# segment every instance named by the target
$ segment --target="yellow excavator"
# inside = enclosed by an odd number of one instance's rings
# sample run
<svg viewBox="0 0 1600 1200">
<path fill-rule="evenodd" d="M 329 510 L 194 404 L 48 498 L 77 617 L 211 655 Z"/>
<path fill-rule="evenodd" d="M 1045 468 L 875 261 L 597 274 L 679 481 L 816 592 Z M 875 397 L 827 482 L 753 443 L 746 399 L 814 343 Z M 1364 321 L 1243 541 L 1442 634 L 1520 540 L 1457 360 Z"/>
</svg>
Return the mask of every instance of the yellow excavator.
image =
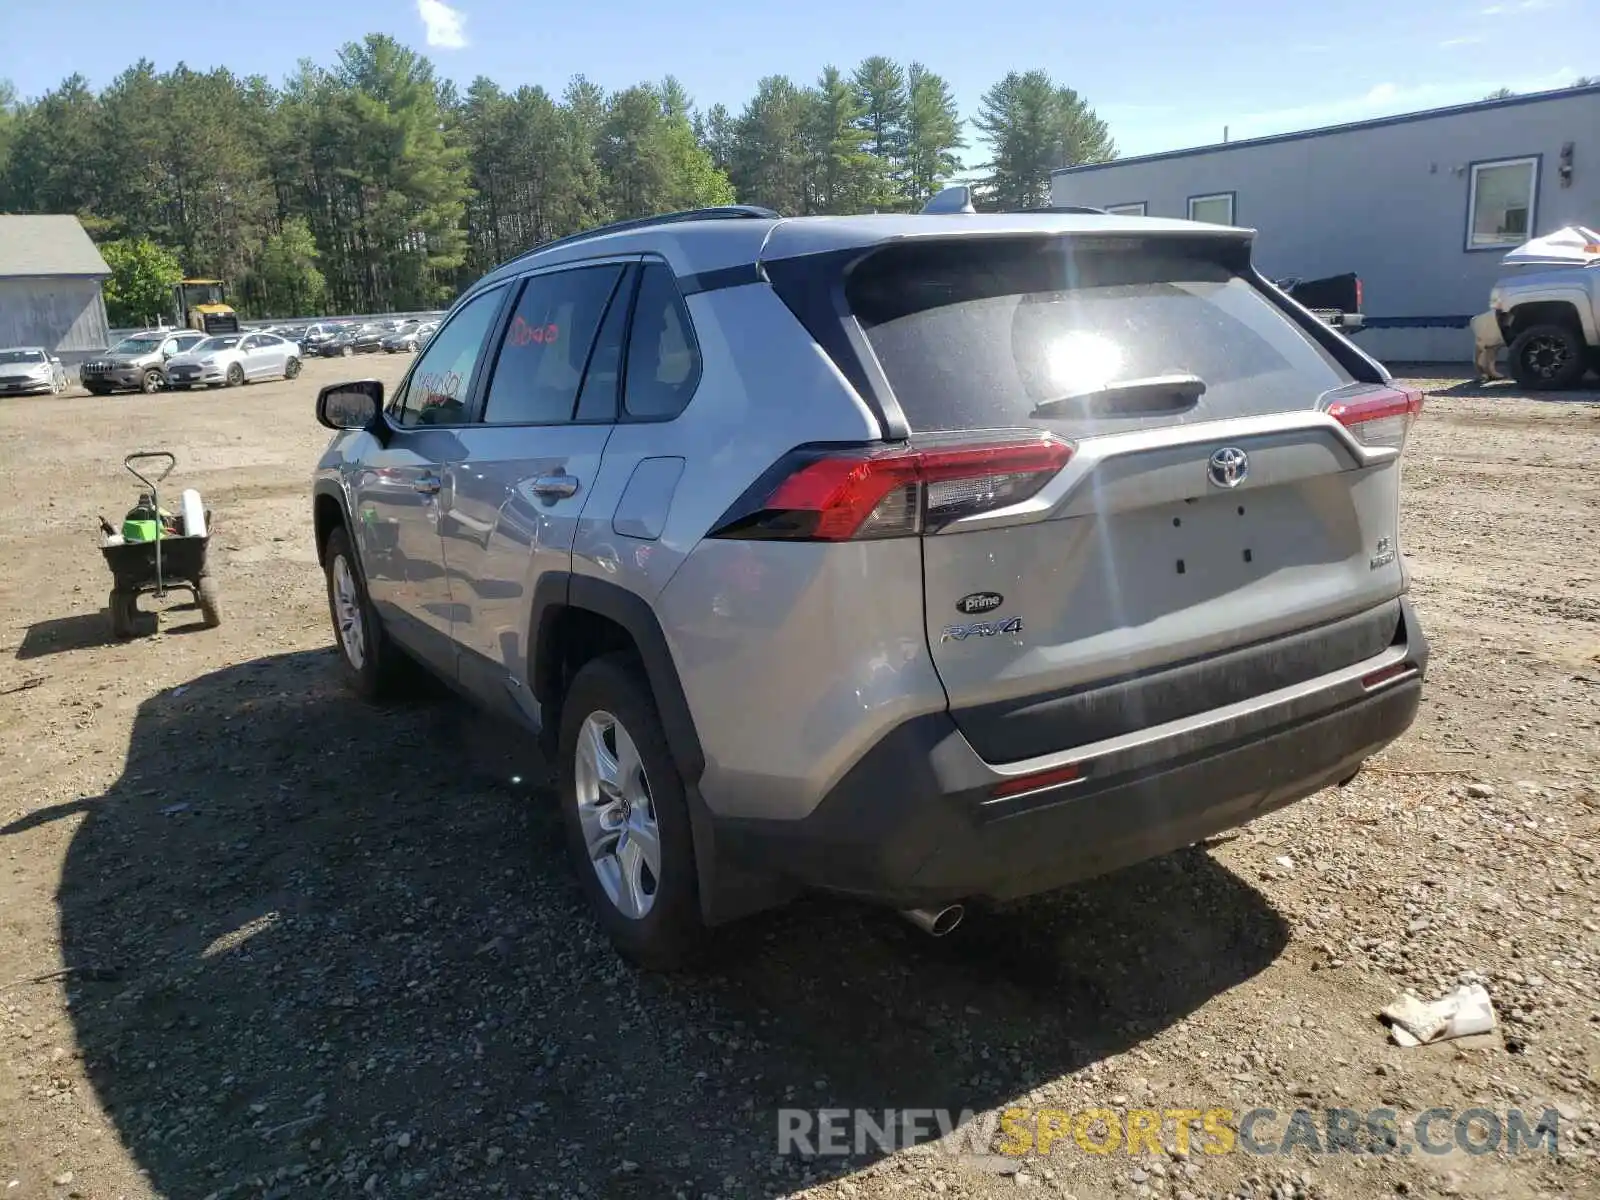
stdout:
<svg viewBox="0 0 1600 1200">
<path fill-rule="evenodd" d="M 208 334 L 231 333 L 239 331 L 239 322 L 236 312 L 226 301 L 226 287 L 222 281 L 206 279 L 184 279 L 174 286 L 174 297 L 178 324 Z"/>
</svg>

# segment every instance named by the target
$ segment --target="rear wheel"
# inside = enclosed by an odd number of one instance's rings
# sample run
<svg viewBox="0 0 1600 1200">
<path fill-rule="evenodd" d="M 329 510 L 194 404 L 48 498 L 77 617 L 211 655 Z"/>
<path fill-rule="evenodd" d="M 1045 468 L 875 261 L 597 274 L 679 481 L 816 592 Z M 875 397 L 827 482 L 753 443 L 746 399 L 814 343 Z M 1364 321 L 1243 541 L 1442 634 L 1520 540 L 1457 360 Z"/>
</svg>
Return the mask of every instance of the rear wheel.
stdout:
<svg viewBox="0 0 1600 1200">
<path fill-rule="evenodd" d="M 1569 326 L 1549 324 L 1533 326 L 1521 333 L 1513 342 L 1509 352 L 1509 365 L 1515 381 L 1523 387 L 1536 390 L 1545 389 L 1562 390 L 1574 387 L 1581 381 L 1587 366 L 1587 354 L 1581 336 Z"/>
<path fill-rule="evenodd" d="M 579 670 L 563 702 L 559 743 L 560 795 L 569 849 L 580 884 L 598 920 L 620 955 L 643 967 L 666 971 L 689 964 L 705 946 L 706 929 L 700 912 L 691 827 L 683 784 L 669 749 L 650 689 L 631 655 L 609 655 L 592 660 Z"/>
<path fill-rule="evenodd" d="M 141 391 L 148 395 L 164 390 L 166 379 L 160 370 L 152 368 L 145 371 L 141 378 Z"/>
<path fill-rule="evenodd" d="M 226 384 L 230 387 L 234 387 L 242 385 L 245 381 L 245 375 L 242 367 L 239 363 L 235 363 L 229 366 L 226 375 Z"/>
<path fill-rule="evenodd" d="M 295 379 L 300 373 L 302 364 L 298 358 L 290 357 L 286 363 L 284 375 L 286 379 Z"/>
</svg>

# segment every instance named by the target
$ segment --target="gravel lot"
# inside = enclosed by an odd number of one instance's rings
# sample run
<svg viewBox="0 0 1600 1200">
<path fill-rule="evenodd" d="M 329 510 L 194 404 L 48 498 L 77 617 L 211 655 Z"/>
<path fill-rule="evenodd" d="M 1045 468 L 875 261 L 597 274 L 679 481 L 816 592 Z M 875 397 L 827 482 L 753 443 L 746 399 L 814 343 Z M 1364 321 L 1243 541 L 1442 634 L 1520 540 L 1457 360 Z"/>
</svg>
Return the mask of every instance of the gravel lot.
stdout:
<svg viewBox="0 0 1600 1200">
<path fill-rule="evenodd" d="M 1364 1197 L 1387 1195 L 1575 1196 L 1600 1190 L 1590 1146 L 1600 1143 L 1600 561 L 1600 396 L 1552 403 L 1437 378 L 1407 456 L 1403 542 L 1435 664 L 1419 724 L 1354 782 L 1250 826 L 1233 839 L 969 922 L 955 937 L 934 943 L 891 914 L 818 899 L 731 929 L 719 964 L 696 977 L 644 977 L 619 964 L 586 916 L 565 864 L 545 771 L 520 737 L 443 696 L 388 712 L 362 707 L 340 688 L 309 525 L 308 475 L 325 435 L 310 414 L 314 388 L 357 369 L 395 380 L 408 360 L 311 361 L 299 382 L 183 396 L 48 399 L 0 403 L 1 519 L 10 566 L 0 583 L 0 1019 L 0 1197 L 514 1196 L 1041 1195 Z M 1245 1109 L 1558 1109 L 1561 1153 L 1094 1156 L 1067 1139 L 1049 1158 L 909 1152 L 807 1160 L 776 1155 L 779 1107 L 1000 1109 L 1014 1106 Z M 198 486 L 218 515 L 214 550 L 225 623 L 204 632 L 194 611 L 170 610 L 154 638 L 110 643 L 94 515 L 118 516 L 133 501 L 121 454 L 155 445 L 181 454 L 176 486 Z M 1464 978 L 1485 981 L 1503 1022 L 1483 1043 L 1405 1050 L 1389 1045 L 1374 1012 L 1408 985 L 1428 997 Z"/>
</svg>

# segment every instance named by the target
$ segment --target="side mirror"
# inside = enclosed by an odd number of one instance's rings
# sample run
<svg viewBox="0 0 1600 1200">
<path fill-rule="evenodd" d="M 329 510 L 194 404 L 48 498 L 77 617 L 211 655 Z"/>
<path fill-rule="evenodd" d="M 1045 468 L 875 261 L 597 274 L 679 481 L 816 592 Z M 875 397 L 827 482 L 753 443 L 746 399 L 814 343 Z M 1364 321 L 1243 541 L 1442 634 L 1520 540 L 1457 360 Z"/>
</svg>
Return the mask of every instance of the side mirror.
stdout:
<svg viewBox="0 0 1600 1200">
<path fill-rule="evenodd" d="M 375 423 L 383 408 L 384 386 L 380 380 L 370 379 L 333 384 L 322 388 L 317 399 L 316 413 L 318 421 L 326 427 L 337 430 L 367 429 Z"/>
</svg>

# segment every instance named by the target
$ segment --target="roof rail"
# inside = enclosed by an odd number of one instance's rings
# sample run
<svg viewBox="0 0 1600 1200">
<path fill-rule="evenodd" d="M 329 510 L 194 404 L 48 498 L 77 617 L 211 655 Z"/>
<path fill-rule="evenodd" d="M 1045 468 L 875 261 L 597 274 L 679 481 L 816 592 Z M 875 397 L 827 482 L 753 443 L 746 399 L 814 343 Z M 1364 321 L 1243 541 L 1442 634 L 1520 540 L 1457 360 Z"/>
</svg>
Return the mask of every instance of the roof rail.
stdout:
<svg viewBox="0 0 1600 1200">
<path fill-rule="evenodd" d="M 515 262 L 534 254 L 597 237 L 623 231 L 694 220 L 753 219 L 778 219 L 780 214 L 767 208 L 751 205 L 729 205 L 678 211 L 616 221 L 551 240 L 533 247 L 506 262 Z"/>
</svg>

